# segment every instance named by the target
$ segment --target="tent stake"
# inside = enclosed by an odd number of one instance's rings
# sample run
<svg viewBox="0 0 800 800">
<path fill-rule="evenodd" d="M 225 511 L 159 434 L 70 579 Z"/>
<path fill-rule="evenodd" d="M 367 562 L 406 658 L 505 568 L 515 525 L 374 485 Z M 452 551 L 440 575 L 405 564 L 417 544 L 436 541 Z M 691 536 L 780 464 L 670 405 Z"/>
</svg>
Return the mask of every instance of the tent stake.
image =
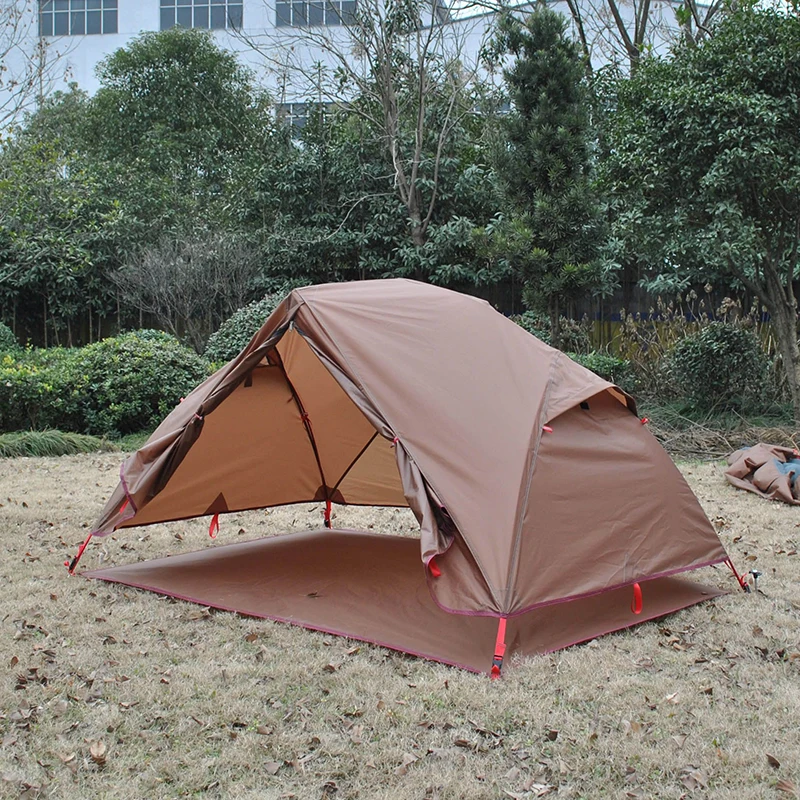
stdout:
<svg viewBox="0 0 800 800">
<path fill-rule="evenodd" d="M 491 679 L 495 680 L 500 677 L 506 648 L 505 638 L 507 621 L 505 617 L 498 618 L 498 627 L 494 655 L 491 670 Z"/>
</svg>

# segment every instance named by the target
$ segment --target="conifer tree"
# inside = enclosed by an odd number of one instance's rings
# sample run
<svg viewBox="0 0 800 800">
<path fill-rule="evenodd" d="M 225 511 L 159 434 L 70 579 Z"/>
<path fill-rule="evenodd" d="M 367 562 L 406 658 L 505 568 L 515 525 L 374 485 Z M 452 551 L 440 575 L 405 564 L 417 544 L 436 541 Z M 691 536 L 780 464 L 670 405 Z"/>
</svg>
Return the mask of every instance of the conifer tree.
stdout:
<svg viewBox="0 0 800 800">
<path fill-rule="evenodd" d="M 503 71 L 511 109 L 502 122 L 495 162 L 505 206 L 503 216 L 491 230 L 491 251 L 509 264 L 525 286 L 525 302 L 533 309 L 548 313 L 550 320 L 552 345 L 560 345 L 560 318 L 569 300 L 597 288 L 604 279 L 597 252 L 601 236 L 600 206 L 592 186 L 590 172 L 590 127 L 585 70 L 579 46 L 565 36 L 566 22 L 562 16 L 541 5 L 522 22 L 508 15 L 501 19 L 494 45 L 495 56 L 514 58 Z"/>
</svg>

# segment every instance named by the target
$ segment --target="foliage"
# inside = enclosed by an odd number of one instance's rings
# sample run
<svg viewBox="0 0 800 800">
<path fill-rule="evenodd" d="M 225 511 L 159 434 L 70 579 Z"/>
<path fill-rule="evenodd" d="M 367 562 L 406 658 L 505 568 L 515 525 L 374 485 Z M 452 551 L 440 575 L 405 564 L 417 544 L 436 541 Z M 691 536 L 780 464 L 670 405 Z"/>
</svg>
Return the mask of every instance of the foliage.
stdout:
<svg viewBox="0 0 800 800">
<path fill-rule="evenodd" d="M 19 351 L 20 347 L 11 329 L 1 321 L 0 324 L 0 356 L 15 353 Z"/>
<path fill-rule="evenodd" d="M 289 279 L 296 284 L 303 284 L 382 277 L 411 277 L 454 287 L 471 286 L 497 282 L 503 271 L 484 265 L 476 254 L 473 231 L 491 217 L 496 204 L 489 172 L 482 152 L 484 124 L 477 114 L 464 114 L 449 132 L 448 146 L 436 167 L 428 154 L 416 168 L 422 197 L 431 199 L 427 192 L 436 193 L 430 216 L 417 242 L 409 233 L 408 209 L 396 193 L 392 166 L 383 141 L 371 122 L 358 113 L 367 100 L 357 97 L 344 109 L 312 112 L 295 149 L 282 160 L 263 163 L 256 182 L 259 204 L 250 209 L 254 219 L 274 219 L 274 226 L 264 229 L 263 269 L 266 277 L 277 283 Z M 440 112 L 442 100 L 432 86 L 427 109 L 432 116 Z"/>
<path fill-rule="evenodd" d="M 670 368 L 680 389 L 693 407 L 700 410 L 738 410 L 751 409 L 764 402 L 762 396 L 766 390 L 769 361 L 756 335 L 736 324 L 718 322 L 709 325 L 679 341 L 672 352 L 669 362 Z"/>
<path fill-rule="evenodd" d="M 600 207 L 591 184 L 589 115 L 583 64 L 579 49 L 565 34 L 566 22 L 561 16 L 541 5 L 522 22 L 509 15 L 502 15 L 493 47 L 494 59 L 510 55 L 515 60 L 503 71 L 513 110 L 501 120 L 502 136 L 495 150 L 495 164 L 501 182 L 507 210 L 487 231 L 488 250 L 505 263 L 526 283 L 526 300 L 532 309 L 549 313 L 552 343 L 558 347 L 560 332 L 559 319 L 570 298 L 595 290 L 603 284 L 604 274 L 597 254 L 600 235 Z"/>
<path fill-rule="evenodd" d="M 118 221 L 118 210 L 111 199 L 104 195 L 97 177 L 71 149 L 74 129 L 85 110 L 85 97 L 74 92 L 48 101 L 23 133 L 5 144 L 0 155 L 0 302 L 7 313 L 23 324 L 29 334 L 36 332 L 45 344 L 51 341 L 72 343 L 74 322 L 87 314 L 92 328 L 92 314 L 109 310 L 111 297 L 105 275 L 108 264 L 114 260 L 108 232 Z"/>
<path fill-rule="evenodd" d="M 10 430 L 55 428 L 89 434 L 113 436 L 137 431 L 156 424 L 196 385 L 208 375 L 209 370 L 206 362 L 171 336 L 160 332 L 131 332 L 77 349 L 28 350 L 18 361 L 6 356 L 0 367 L 0 430 Z"/>
<path fill-rule="evenodd" d="M 585 354 L 569 353 L 570 357 L 582 366 L 592 371 L 602 378 L 618 386 L 625 391 L 632 393 L 636 391 L 636 382 L 635 375 L 632 365 L 629 361 L 598 351 L 593 351 Z"/>
<path fill-rule="evenodd" d="M 800 92 L 800 17 L 745 4 L 718 24 L 714 36 L 695 46 L 679 46 L 671 60 L 645 59 L 630 80 L 620 82 L 615 95 L 607 99 L 607 150 L 603 163 L 603 185 L 610 198 L 614 256 L 619 264 L 632 264 L 651 276 L 657 275 L 659 290 L 707 282 L 736 288 L 745 287 L 768 311 L 776 334 L 796 415 L 800 418 L 800 355 L 796 332 L 796 304 L 793 282 L 797 275 L 800 240 Z"/>
<path fill-rule="evenodd" d="M 285 293 L 275 293 L 267 295 L 261 299 L 239 309 L 227 320 L 220 327 L 209 339 L 204 355 L 212 363 L 227 362 L 236 356 L 248 343 L 283 299 Z"/>
<path fill-rule="evenodd" d="M 117 447 L 106 440 L 91 436 L 80 434 L 55 430 L 25 431 L 0 434 L 0 458 L 58 456 L 82 453 L 116 451 Z"/>
<path fill-rule="evenodd" d="M 587 353 L 591 350 L 590 336 L 584 324 L 562 317 L 560 321 L 560 344 L 563 351 L 571 353 Z M 547 344 L 551 344 L 550 322 L 542 314 L 532 311 L 527 311 L 520 314 L 512 316 L 511 319 L 527 331 Z"/>
</svg>

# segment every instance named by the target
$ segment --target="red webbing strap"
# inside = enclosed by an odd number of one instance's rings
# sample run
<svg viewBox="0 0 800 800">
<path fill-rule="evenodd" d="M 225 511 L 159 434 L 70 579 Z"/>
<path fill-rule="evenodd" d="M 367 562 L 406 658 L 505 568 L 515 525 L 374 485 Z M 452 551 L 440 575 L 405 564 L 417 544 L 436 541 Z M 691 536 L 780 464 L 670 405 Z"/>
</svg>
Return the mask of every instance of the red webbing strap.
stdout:
<svg viewBox="0 0 800 800">
<path fill-rule="evenodd" d="M 441 576 L 441 570 L 438 566 L 435 561 L 435 557 L 432 557 L 428 563 L 428 567 L 433 577 L 437 578 Z"/>
<path fill-rule="evenodd" d="M 642 598 L 642 590 L 640 584 L 638 583 L 633 584 L 633 596 L 631 604 L 631 611 L 636 615 L 641 614 L 643 605 Z"/>
<path fill-rule="evenodd" d="M 74 574 L 74 571 L 88 544 L 93 535 L 91 532 L 86 538 L 79 548 L 76 555 L 71 561 L 67 560 L 63 564 L 68 567 L 68 571 L 70 575 Z"/>
<path fill-rule="evenodd" d="M 216 538 L 218 532 L 220 528 L 219 521 L 219 513 L 215 513 L 212 518 L 209 527 L 209 535 L 212 539 Z"/>
<path fill-rule="evenodd" d="M 325 502 L 325 507 L 323 513 L 324 523 L 324 527 L 330 529 L 331 527 L 331 515 L 332 511 L 331 500 L 328 498 Z"/>
<path fill-rule="evenodd" d="M 729 567 L 734 575 L 743 591 L 748 592 L 751 590 L 744 578 L 740 576 L 733 564 L 730 558 L 723 562 Z"/>
<path fill-rule="evenodd" d="M 495 680 L 500 677 L 503 664 L 504 655 L 506 650 L 505 636 L 506 632 L 506 618 L 501 617 L 498 621 L 498 628 L 494 655 L 491 670 L 491 679 Z"/>
</svg>

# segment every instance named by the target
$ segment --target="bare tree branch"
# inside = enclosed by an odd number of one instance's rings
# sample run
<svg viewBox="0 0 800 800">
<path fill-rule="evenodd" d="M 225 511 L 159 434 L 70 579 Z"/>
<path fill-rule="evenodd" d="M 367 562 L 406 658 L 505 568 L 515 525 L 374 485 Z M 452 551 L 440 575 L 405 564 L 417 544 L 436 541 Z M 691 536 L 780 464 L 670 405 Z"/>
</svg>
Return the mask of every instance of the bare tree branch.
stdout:
<svg viewBox="0 0 800 800">
<path fill-rule="evenodd" d="M 36 107 L 60 79 L 67 77 L 67 70 L 63 59 L 74 44 L 61 41 L 56 45 L 38 36 L 38 3 L 34 0 L 3 0 L 0 4 L 0 131 L 7 129 L 18 121 L 22 115 Z"/>
</svg>

